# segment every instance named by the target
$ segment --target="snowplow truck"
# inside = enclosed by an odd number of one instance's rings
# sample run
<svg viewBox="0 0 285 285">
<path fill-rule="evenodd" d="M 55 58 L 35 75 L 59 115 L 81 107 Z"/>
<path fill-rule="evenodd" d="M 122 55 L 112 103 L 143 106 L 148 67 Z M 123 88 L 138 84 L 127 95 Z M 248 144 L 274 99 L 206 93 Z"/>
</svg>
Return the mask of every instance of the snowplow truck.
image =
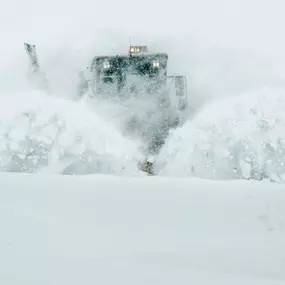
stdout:
<svg viewBox="0 0 285 285">
<path fill-rule="evenodd" d="M 109 96 L 113 93 L 113 96 L 123 96 L 127 94 L 161 94 L 167 98 L 172 94 L 176 95 L 175 99 L 178 110 L 183 110 L 188 106 L 187 95 L 187 84 L 186 77 L 182 75 L 176 76 L 169 76 L 167 72 L 168 53 L 148 53 L 148 46 L 130 46 L 128 54 L 124 55 L 106 56 L 97 56 L 93 58 L 85 76 L 86 82 L 81 81 L 83 89 L 86 90 L 87 85 L 92 96 Z"/>
<path fill-rule="evenodd" d="M 92 58 L 90 64 L 83 70 L 78 73 L 79 77 L 77 85 L 77 98 L 87 94 L 92 98 L 96 97 L 105 98 L 118 98 L 120 103 L 127 102 L 130 96 L 134 99 L 139 99 L 139 104 L 149 97 L 154 104 L 155 108 L 147 110 L 146 114 L 147 120 L 136 118 L 136 114 L 132 114 L 126 124 L 126 130 L 128 134 L 138 134 L 143 141 L 143 147 L 142 151 L 146 158 L 144 162 L 140 163 L 139 168 L 144 171 L 152 175 L 154 174 L 154 162 L 156 156 L 168 137 L 170 130 L 182 124 L 188 109 L 187 88 L 187 81 L 185 76 L 181 75 L 168 75 L 168 53 L 150 53 L 147 46 L 136 46 L 130 45 L 128 53 L 123 55 L 97 56 Z M 25 43 L 25 49 L 29 58 L 30 63 L 29 76 L 34 85 L 45 90 L 49 90 L 47 82 L 44 73 L 40 71 L 40 67 L 36 51 L 36 46 Z M 153 162 L 148 158 L 154 156 Z"/>
</svg>

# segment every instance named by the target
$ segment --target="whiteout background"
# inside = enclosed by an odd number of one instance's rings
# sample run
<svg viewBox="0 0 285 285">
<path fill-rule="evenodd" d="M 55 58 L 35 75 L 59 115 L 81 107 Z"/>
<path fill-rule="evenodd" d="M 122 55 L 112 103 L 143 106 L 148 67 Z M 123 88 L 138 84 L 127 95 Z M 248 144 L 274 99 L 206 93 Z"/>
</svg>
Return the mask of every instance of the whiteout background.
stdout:
<svg viewBox="0 0 285 285">
<path fill-rule="evenodd" d="M 0 178 L 0 217 L 2 232 L 0 241 L 0 278 L 1 284 L 168 284 L 284 284 L 285 253 L 284 186 L 266 182 L 236 182 L 233 178 L 259 178 L 264 175 L 282 183 L 284 168 L 284 105 L 285 49 L 283 12 L 285 4 L 281 1 L 176 1 L 172 3 L 161 1 L 146 1 L 142 2 L 120 1 L 83 1 L 8 1 L 1 4 L 0 19 L 0 122 L 1 170 L 46 172 L 34 175 L 1 173 Z M 109 176 L 59 177 L 50 173 L 99 173 L 137 176 L 136 160 L 140 158 L 139 141 L 127 139 L 121 133 L 120 122 L 125 111 L 99 102 L 92 111 L 86 102 L 71 102 L 76 87 L 78 70 L 85 67 L 93 55 L 119 53 L 127 51 L 129 35 L 135 43 L 147 44 L 155 51 L 166 51 L 170 55 L 170 73 L 184 73 L 188 76 L 190 105 L 193 110 L 190 120 L 181 128 L 173 132 L 158 159 L 162 176 L 192 176 L 230 180 L 225 182 L 187 178 L 113 178 Z M 30 89 L 26 79 L 28 63 L 23 45 L 24 41 L 36 44 L 42 69 L 46 72 L 54 93 L 48 96 Z"/>
</svg>

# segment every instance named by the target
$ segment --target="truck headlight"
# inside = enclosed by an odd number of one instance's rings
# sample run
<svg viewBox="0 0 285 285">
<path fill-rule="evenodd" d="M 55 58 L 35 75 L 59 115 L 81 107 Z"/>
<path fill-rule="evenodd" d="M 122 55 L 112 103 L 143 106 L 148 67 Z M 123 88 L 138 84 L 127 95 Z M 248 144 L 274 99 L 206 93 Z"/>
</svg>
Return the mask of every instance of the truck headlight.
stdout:
<svg viewBox="0 0 285 285">
<path fill-rule="evenodd" d="M 103 65 L 104 70 L 105 69 L 109 69 L 110 67 L 110 63 L 108 62 L 104 62 Z"/>
<path fill-rule="evenodd" d="M 154 60 L 153 63 L 153 67 L 159 67 L 160 65 L 159 61 L 158 60 Z"/>
</svg>

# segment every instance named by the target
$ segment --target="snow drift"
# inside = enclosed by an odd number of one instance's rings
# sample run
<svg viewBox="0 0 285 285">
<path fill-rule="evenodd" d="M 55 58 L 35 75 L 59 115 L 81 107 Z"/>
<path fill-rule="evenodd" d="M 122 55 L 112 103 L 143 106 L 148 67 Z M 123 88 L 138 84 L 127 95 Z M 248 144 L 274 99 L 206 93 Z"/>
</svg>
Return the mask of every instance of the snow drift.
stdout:
<svg viewBox="0 0 285 285">
<path fill-rule="evenodd" d="M 160 154 L 158 167 L 161 171 L 161 175 L 181 175 L 220 179 L 245 178 L 260 179 L 268 177 L 276 181 L 285 180 L 285 103 L 284 90 L 268 88 L 258 92 L 221 100 L 217 100 L 205 106 L 201 109 L 193 120 L 188 122 L 182 127 L 172 133 Z"/>
</svg>

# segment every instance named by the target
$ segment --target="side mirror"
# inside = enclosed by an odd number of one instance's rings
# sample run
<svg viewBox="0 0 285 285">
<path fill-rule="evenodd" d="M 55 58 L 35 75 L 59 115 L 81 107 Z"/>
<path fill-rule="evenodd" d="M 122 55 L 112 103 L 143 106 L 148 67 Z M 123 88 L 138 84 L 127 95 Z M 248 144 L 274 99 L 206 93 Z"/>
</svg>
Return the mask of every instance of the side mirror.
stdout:
<svg viewBox="0 0 285 285">
<path fill-rule="evenodd" d="M 187 88 L 187 81 L 185 76 L 181 75 L 177 76 L 167 76 L 167 78 L 171 80 L 170 85 L 170 86 L 174 86 L 174 91 L 176 96 L 177 102 L 177 108 L 179 111 L 183 111 L 184 110 L 188 107 Z"/>
<path fill-rule="evenodd" d="M 178 98 L 178 109 L 180 110 L 184 110 L 188 107 L 187 92 L 187 81 L 185 76 L 175 76 L 175 85 L 176 95 Z"/>
</svg>

